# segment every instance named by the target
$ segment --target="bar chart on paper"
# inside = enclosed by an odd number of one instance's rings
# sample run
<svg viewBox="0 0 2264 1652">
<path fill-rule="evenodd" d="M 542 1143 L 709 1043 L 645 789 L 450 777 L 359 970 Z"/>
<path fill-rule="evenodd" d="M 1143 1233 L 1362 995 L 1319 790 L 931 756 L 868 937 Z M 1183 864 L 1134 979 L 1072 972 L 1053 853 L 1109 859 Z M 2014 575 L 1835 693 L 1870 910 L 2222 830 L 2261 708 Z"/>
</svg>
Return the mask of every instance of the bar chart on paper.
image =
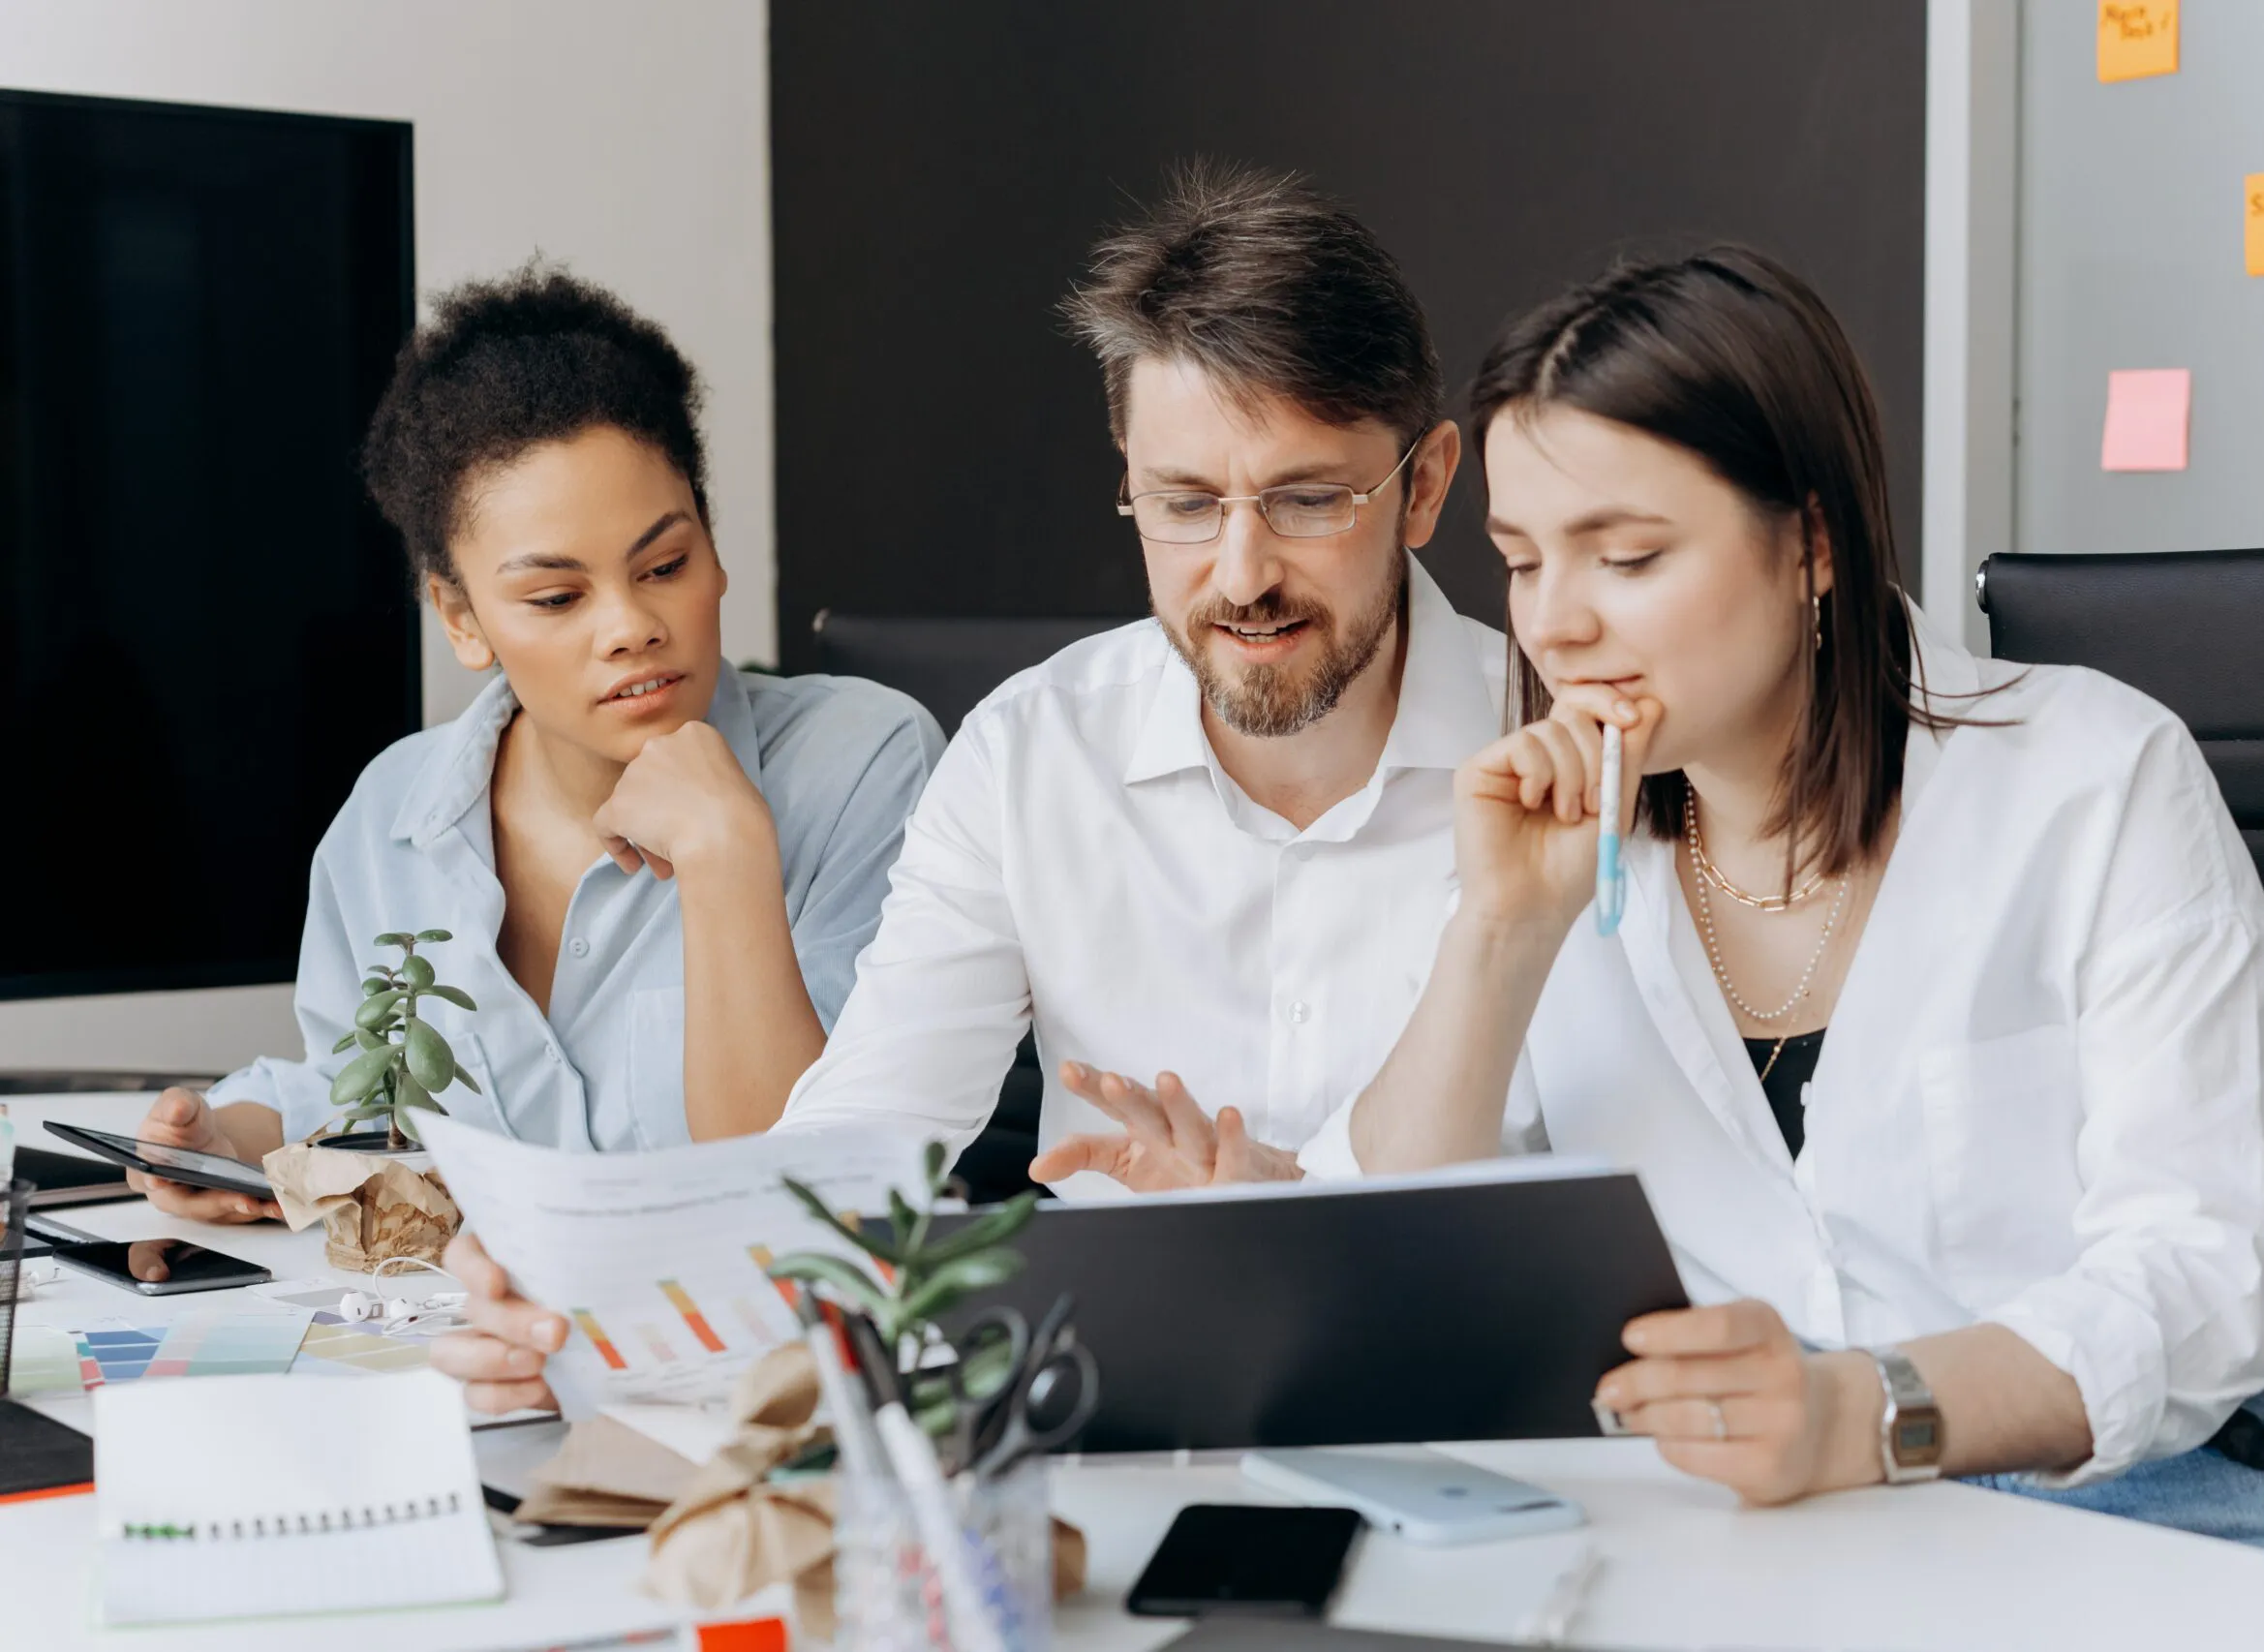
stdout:
<svg viewBox="0 0 2264 1652">
<path fill-rule="evenodd" d="M 859 1213 L 885 1212 L 890 1190 L 920 1185 L 922 1145 L 890 1132 L 835 1132 L 736 1138 L 630 1154 L 577 1154 L 537 1147 L 437 1117 L 427 1142 L 469 1223 L 525 1296 L 556 1306 L 569 1331 L 545 1369 L 564 1415 L 573 1421 L 610 1403 L 656 1401 L 707 1405 L 726 1400 L 739 1371 L 802 1333 L 786 1291 L 766 1274 L 774 1253 L 850 1251 L 840 1230 Z M 822 1217 L 804 1203 L 806 1195 L 826 1208 Z"/>
</svg>

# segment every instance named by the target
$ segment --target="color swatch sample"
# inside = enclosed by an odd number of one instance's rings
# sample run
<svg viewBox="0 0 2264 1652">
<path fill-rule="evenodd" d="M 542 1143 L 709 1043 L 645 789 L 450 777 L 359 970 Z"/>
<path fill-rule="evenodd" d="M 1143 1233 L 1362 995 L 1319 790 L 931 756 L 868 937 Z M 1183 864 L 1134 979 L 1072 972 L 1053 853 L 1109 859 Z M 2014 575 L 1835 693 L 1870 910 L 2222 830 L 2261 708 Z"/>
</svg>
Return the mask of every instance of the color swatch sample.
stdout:
<svg viewBox="0 0 2264 1652">
<path fill-rule="evenodd" d="M 2246 270 L 2249 276 L 2264 276 L 2264 172 L 2248 175 L 2244 181 L 2244 227 Z"/>
<path fill-rule="evenodd" d="M 2101 466 L 2107 472 L 2148 472 L 2184 471 L 2188 465 L 2191 373 L 2185 369 L 2119 370 L 2110 372 Z"/>
<path fill-rule="evenodd" d="M 140 1379 L 235 1374 L 280 1373 L 291 1369 L 314 1316 L 308 1309 L 244 1313 L 206 1308 L 192 1312 L 166 1325 L 135 1326 L 119 1321 L 100 1322 L 76 1332 L 81 1380 L 87 1388 Z"/>
<path fill-rule="evenodd" d="M 2179 70 L 2179 0 L 2097 0 L 2097 78 L 2104 83 L 2176 74 Z"/>
<path fill-rule="evenodd" d="M 348 1321 L 333 1313 L 318 1312 L 314 1322 L 307 1330 L 291 1370 L 293 1374 L 345 1375 L 396 1372 L 420 1368 L 429 1363 L 429 1345 L 423 1339 L 385 1335 Z"/>
</svg>

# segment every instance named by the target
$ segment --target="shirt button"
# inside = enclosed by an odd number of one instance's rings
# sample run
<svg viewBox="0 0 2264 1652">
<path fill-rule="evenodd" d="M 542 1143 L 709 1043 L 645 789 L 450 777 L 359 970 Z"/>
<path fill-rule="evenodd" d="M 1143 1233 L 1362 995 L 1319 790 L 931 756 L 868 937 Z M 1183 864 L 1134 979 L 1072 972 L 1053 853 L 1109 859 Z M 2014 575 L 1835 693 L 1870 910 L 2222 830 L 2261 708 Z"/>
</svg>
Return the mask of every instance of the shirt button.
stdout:
<svg viewBox="0 0 2264 1652">
<path fill-rule="evenodd" d="M 1293 1025 L 1302 1025 L 1309 1019 L 1310 1013 L 1309 1006 L 1302 1000 L 1294 1001 L 1288 1006 L 1287 1019 Z"/>
<path fill-rule="evenodd" d="M 569 951 L 574 958 L 578 959 L 585 958 L 591 949 L 587 938 L 576 936 L 569 943 Z"/>
<path fill-rule="evenodd" d="M 554 1045 L 547 1045 L 545 1049 L 546 1059 L 555 1064 L 563 1059 L 560 1050 Z"/>
</svg>

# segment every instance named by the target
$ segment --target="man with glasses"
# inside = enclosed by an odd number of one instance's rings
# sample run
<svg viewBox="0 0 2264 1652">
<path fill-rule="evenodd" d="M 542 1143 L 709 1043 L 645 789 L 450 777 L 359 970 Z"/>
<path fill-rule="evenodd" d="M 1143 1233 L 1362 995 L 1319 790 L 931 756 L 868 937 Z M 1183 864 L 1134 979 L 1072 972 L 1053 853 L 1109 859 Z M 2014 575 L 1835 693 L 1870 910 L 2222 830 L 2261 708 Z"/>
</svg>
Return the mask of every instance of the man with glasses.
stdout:
<svg viewBox="0 0 2264 1652">
<path fill-rule="evenodd" d="M 910 821 L 880 925 L 826 1052 L 797 1086 L 779 1129 L 881 1117 L 962 1148 L 983 1127 L 1026 1025 L 1049 1068 L 1034 1176 L 1071 1196 L 1156 1184 L 1126 1123 L 1210 1143 L 1228 1172 L 1244 1156 L 1293 1152 L 1388 1054 L 1426 976 L 1453 886 L 1450 824 L 1453 767 L 1499 732 L 1505 650 L 1500 632 L 1456 615 L 1408 550 L 1431 538 L 1461 449 L 1423 315 L 1392 259 L 1347 211 L 1281 174 L 1195 169 L 1140 221 L 1106 240 L 1064 310 L 1101 363 L 1126 480 L 1116 508 L 1137 529 L 1155 619 L 1080 642 L 996 689 L 964 723 Z"/>
</svg>

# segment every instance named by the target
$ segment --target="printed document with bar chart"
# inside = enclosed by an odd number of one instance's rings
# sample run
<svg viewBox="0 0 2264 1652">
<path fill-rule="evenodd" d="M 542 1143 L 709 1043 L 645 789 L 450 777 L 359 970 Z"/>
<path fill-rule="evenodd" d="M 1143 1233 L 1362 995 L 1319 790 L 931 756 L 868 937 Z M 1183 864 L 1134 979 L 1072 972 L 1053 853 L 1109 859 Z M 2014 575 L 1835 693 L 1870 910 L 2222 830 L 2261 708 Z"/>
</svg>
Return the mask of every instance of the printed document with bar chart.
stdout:
<svg viewBox="0 0 2264 1652">
<path fill-rule="evenodd" d="M 471 1230 L 529 1299 L 558 1311 L 569 1324 L 568 1341 L 545 1371 L 566 1419 L 580 1419 L 606 1405 L 638 1400 L 719 1405 L 738 1372 L 769 1350 L 802 1334 L 787 1299 L 764 1271 L 773 1257 L 800 1249 L 849 1250 L 782 1188 L 786 1177 L 810 1185 L 842 1214 L 882 1214 L 892 1186 L 911 1196 L 921 1185 L 921 1144 L 897 1133 L 849 1130 L 741 1137 L 641 1153 L 579 1153 L 534 1146 L 430 1115 L 419 1119 L 419 1131 Z"/>
</svg>

